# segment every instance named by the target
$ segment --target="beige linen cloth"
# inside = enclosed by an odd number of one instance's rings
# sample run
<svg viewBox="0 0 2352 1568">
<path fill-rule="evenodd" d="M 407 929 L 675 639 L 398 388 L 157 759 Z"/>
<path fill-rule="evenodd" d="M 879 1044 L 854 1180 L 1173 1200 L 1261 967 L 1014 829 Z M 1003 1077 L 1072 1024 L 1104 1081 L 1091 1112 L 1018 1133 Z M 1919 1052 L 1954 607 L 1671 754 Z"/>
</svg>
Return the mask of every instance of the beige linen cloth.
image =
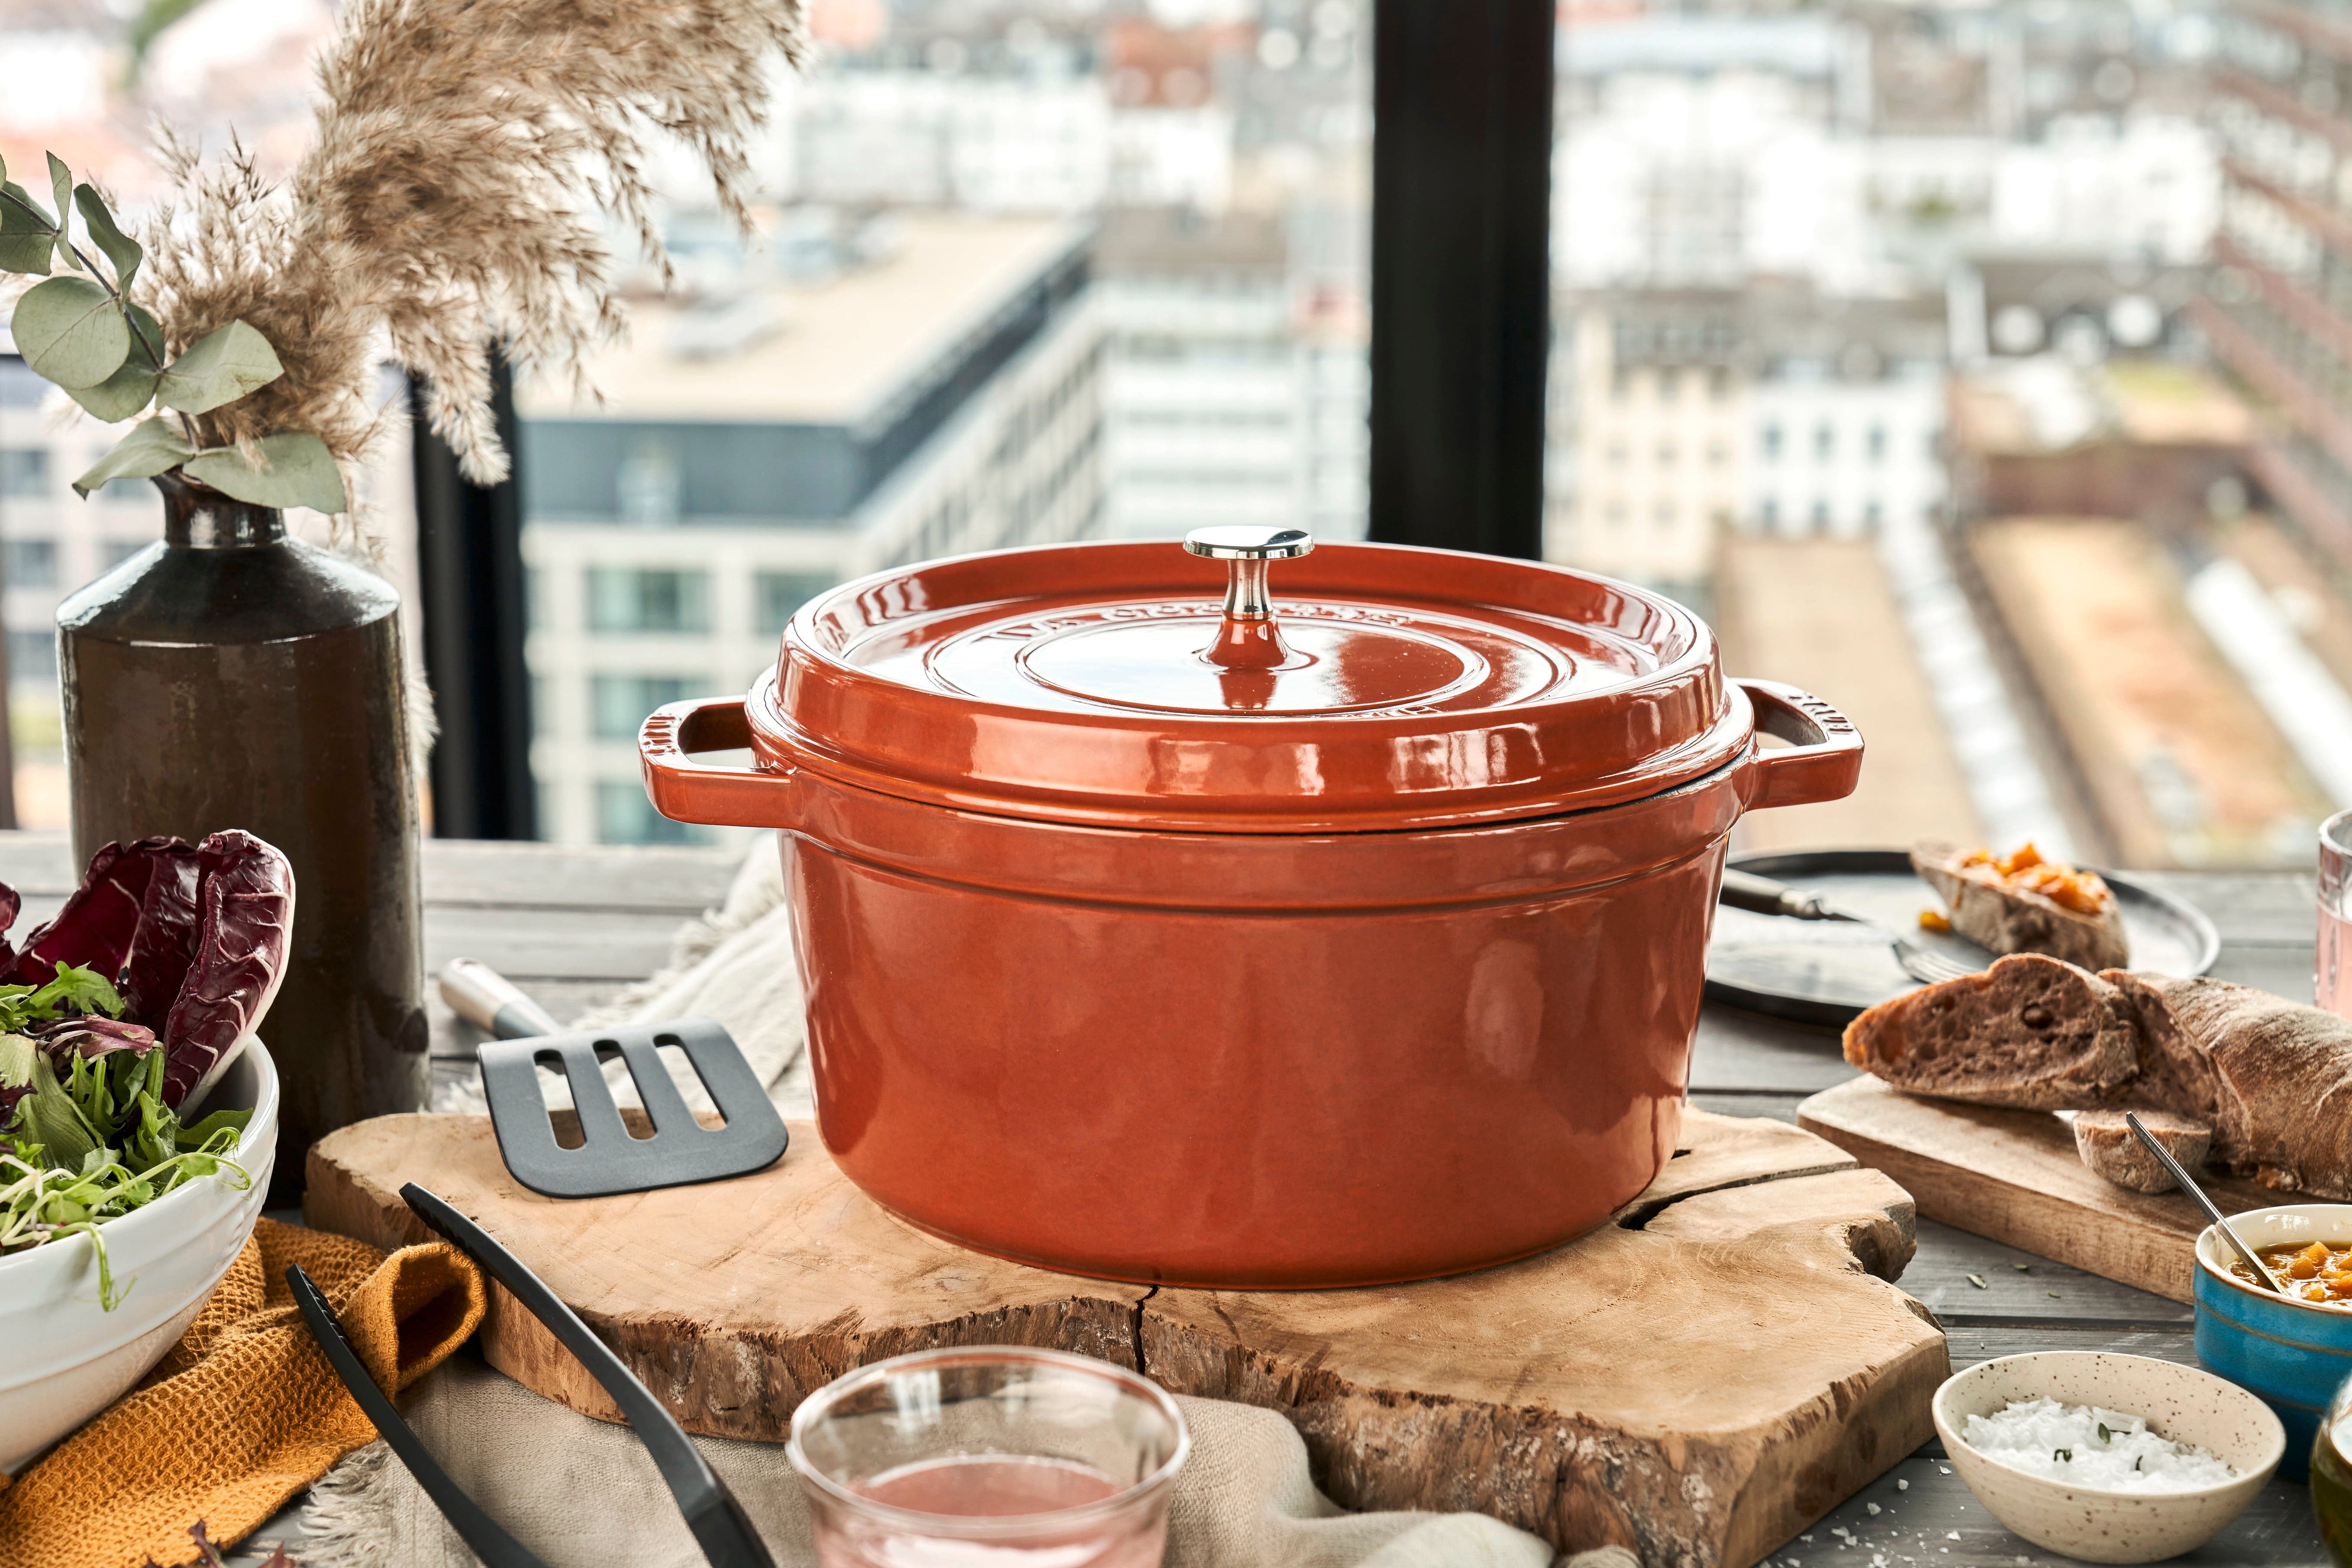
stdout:
<svg viewBox="0 0 2352 1568">
<path fill-rule="evenodd" d="M 402 1405 L 406 1416 L 457 1482 L 552 1568 L 698 1568 L 703 1562 L 644 1448 L 626 1429 L 597 1422 L 535 1394 L 477 1361 L 460 1357 L 411 1391 Z M 1548 1568 L 1555 1555 L 1539 1538 L 1480 1514 L 1344 1513 L 1314 1489 L 1303 1440 L 1281 1415 L 1238 1403 L 1179 1397 L 1195 1447 L 1172 1491 L 1168 1568 Z M 721 907 L 681 931 L 668 967 L 588 1021 L 710 1016 L 728 1027 L 786 1116 L 813 1115 L 798 979 L 776 852 L 764 841 L 746 860 Z M 400 1463 L 380 1441 L 358 1451 L 319 1483 L 304 1519 L 309 1568 L 478 1568 L 478 1563 Z M 809 1517 L 781 1444 L 696 1438 L 786 1568 L 815 1564 Z M 1574 1557 L 1574 1568 L 1641 1568 L 1632 1552 L 1612 1547 Z M 612 1064 L 616 1098 L 634 1100 L 624 1063 Z M 478 1097 L 444 1097 L 437 1110 L 480 1110 Z M 689 1068 L 679 1082 L 691 1102 L 702 1096 Z"/>
</svg>

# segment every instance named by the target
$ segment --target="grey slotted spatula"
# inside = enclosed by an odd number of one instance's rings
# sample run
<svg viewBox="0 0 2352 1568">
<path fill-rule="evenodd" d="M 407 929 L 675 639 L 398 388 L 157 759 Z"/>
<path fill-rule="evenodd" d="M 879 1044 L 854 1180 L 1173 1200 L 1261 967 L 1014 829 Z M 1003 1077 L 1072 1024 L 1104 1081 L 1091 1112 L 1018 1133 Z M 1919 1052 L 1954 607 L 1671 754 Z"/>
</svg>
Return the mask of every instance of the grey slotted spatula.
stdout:
<svg viewBox="0 0 2352 1568">
<path fill-rule="evenodd" d="M 787 1129 L 740 1048 L 721 1025 L 704 1018 L 567 1032 L 509 981 L 478 961 L 457 958 L 444 967 L 439 978 L 443 997 L 459 1016 L 499 1037 L 478 1047 L 483 1088 L 504 1163 L 519 1182 L 545 1195 L 566 1198 L 598 1196 L 723 1179 L 764 1168 L 782 1155 L 788 1143 Z M 658 1051 L 666 1044 L 684 1050 L 724 1122 L 719 1128 L 704 1127 L 680 1096 Z M 564 1074 L 583 1141 L 574 1149 L 558 1143 L 537 1070 L 542 1063 Z M 615 1054 L 625 1061 L 653 1132 L 640 1137 L 629 1129 L 604 1078 L 603 1063 Z"/>
</svg>

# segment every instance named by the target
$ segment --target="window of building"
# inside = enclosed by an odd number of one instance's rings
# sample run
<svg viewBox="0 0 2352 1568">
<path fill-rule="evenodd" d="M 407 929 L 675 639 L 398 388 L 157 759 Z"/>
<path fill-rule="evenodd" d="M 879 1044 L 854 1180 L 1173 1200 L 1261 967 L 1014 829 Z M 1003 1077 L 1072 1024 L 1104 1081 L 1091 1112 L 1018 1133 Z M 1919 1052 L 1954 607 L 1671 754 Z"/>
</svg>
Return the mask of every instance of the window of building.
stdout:
<svg viewBox="0 0 2352 1568">
<path fill-rule="evenodd" d="M 1810 521 L 1815 531 L 1826 530 L 1830 521 L 1830 505 L 1823 500 L 1816 500 L 1811 507 Z"/>
<path fill-rule="evenodd" d="M 635 569 L 597 567 L 587 571 L 588 618 L 591 630 L 601 632 L 698 634 L 709 631 L 709 575 L 701 571 Z"/>
<path fill-rule="evenodd" d="M 608 844 L 681 844 L 694 842 L 698 836 L 693 826 L 666 818 L 655 810 L 642 785 L 635 779 L 625 781 L 600 781 L 595 787 L 597 841 Z"/>
<path fill-rule="evenodd" d="M 49 490 L 50 453 L 47 448 L 0 447 L 0 496 L 23 499 L 45 496 Z"/>
<path fill-rule="evenodd" d="M 16 680 L 36 679 L 54 680 L 58 674 L 56 636 L 53 630 L 12 630 L 6 635 L 10 679 Z"/>
<path fill-rule="evenodd" d="M 1881 461 L 1885 458 L 1887 443 L 1886 431 L 1883 425 L 1873 424 L 1867 430 L 1865 443 L 1867 458 L 1874 463 Z"/>
<path fill-rule="evenodd" d="M 1730 394 L 1730 377 L 1727 370 L 1718 367 L 1710 371 L 1708 374 L 1708 388 L 1711 400 L 1719 404 L 1728 401 Z"/>
<path fill-rule="evenodd" d="M 58 548 L 55 541 L 45 539 L 19 539 L 5 541 L 5 552 L 0 552 L 0 571 L 8 585 L 44 588 L 55 587 L 58 584 Z"/>
<path fill-rule="evenodd" d="M 1883 509 L 1881 503 L 1875 499 L 1866 501 L 1864 510 L 1864 521 L 1868 528 L 1874 530 L 1881 526 L 1883 520 Z"/>
<path fill-rule="evenodd" d="M 1727 446 L 1721 441 L 1709 442 L 1706 453 L 1706 460 L 1709 467 L 1720 468 L 1727 461 L 1728 454 Z"/>
<path fill-rule="evenodd" d="M 151 542 L 143 540 L 108 539 L 101 542 L 101 554 L 106 569 L 110 571 L 143 551 Z"/>
<path fill-rule="evenodd" d="M 1832 426 L 1825 423 L 1817 426 L 1814 435 L 1814 447 L 1817 459 L 1826 461 L 1832 457 L 1834 447 L 1834 434 Z"/>
<path fill-rule="evenodd" d="M 1669 368 L 1658 373 L 1658 395 L 1660 403 L 1672 404 L 1678 400 L 1682 378 L 1680 370 Z"/>
<path fill-rule="evenodd" d="M 1783 441 L 1783 431 L 1778 424 L 1765 426 L 1761 435 L 1761 452 L 1764 458 L 1769 461 L 1776 460 L 1780 457 Z"/>
<path fill-rule="evenodd" d="M 638 526 L 658 527 L 675 525 L 680 517 L 682 478 L 677 456 L 665 445 L 646 445 L 636 449 L 618 466 L 615 480 L 615 513 L 623 522 Z"/>
<path fill-rule="evenodd" d="M 1759 509 L 1760 521 L 1766 529 L 1776 529 L 1780 521 L 1780 508 L 1777 499 L 1768 497 L 1762 502 Z"/>
<path fill-rule="evenodd" d="M 696 687 L 709 684 L 674 676 L 660 676 L 598 674 L 591 679 L 591 733 L 602 740 L 634 741 L 645 718 L 657 709 L 696 694 Z"/>
<path fill-rule="evenodd" d="M 1671 468 L 1675 465 L 1677 458 L 1677 447 L 1671 440 L 1659 443 L 1656 451 L 1656 463 L 1663 468 Z"/>
<path fill-rule="evenodd" d="M 1625 460 L 1627 452 L 1625 445 L 1621 442 L 1613 442 L 1607 447 L 1607 460 L 1613 466 L 1622 466 Z"/>
<path fill-rule="evenodd" d="M 780 636 L 793 615 L 804 604 L 834 584 L 835 580 L 830 574 L 808 573 L 760 572 L 755 585 L 758 630 L 765 637 Z"/>
<path fill-rule="evenodd" d="M 1676 518 L 1676 509 L 1671 501 L 1661 500 L 1655 505 L 1654 514 L 1655 524 L 1662 530 L 1671 527 Z"/>
</svg>

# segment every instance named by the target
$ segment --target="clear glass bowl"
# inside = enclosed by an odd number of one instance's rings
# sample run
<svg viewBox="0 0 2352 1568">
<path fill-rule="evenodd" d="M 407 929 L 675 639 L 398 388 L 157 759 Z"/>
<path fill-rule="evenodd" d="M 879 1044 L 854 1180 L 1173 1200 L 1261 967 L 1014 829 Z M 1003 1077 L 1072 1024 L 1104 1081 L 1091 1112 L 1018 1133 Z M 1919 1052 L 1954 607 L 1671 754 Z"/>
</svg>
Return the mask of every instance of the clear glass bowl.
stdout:
<svg viewBox="0 0 2352 1568">
<path fill-rule="evenodd" d="M 1189 1437 L 1174 1401 L 1154 1384 L 1110 1363 L 1055 1352 L 1013 1347 L 974 1347 L 919 1352 L 875 1363 L 834 1381 L 803 1403 L 794 1415 L 787 1452 L 812 1506 L 820 1563 L 831 1568 L 1150 1568 L 1163 1558 L 1171 1483 L 1189 1453 Z"/>
</svg>

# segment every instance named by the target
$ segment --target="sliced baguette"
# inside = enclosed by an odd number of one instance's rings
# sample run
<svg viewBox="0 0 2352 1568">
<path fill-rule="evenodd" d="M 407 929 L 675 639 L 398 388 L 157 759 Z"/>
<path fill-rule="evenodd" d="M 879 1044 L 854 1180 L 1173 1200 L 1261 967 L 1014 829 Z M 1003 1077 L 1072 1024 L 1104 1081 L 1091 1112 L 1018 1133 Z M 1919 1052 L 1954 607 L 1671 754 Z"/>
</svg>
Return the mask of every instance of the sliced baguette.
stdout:
<svg viewBox="0 0 2352 1568">
<path fill-rule="evenodd" d="M 1997 954 L 2042 953 L 2092 970 L 2121 968 L 2128 963 L 2129 946 L 2119 907 L 2111 900 L 2099 915 L 2088 915 L 2070 910 L 2042 894 L 2003 884 L 1980 868 L 1963 869 L 1964 852 L 1951 845 L 1932 843 L 1916 846 L 1909 855 L 1915 870 L 1945 901 L 1953 931 Z"/>
</svg>

